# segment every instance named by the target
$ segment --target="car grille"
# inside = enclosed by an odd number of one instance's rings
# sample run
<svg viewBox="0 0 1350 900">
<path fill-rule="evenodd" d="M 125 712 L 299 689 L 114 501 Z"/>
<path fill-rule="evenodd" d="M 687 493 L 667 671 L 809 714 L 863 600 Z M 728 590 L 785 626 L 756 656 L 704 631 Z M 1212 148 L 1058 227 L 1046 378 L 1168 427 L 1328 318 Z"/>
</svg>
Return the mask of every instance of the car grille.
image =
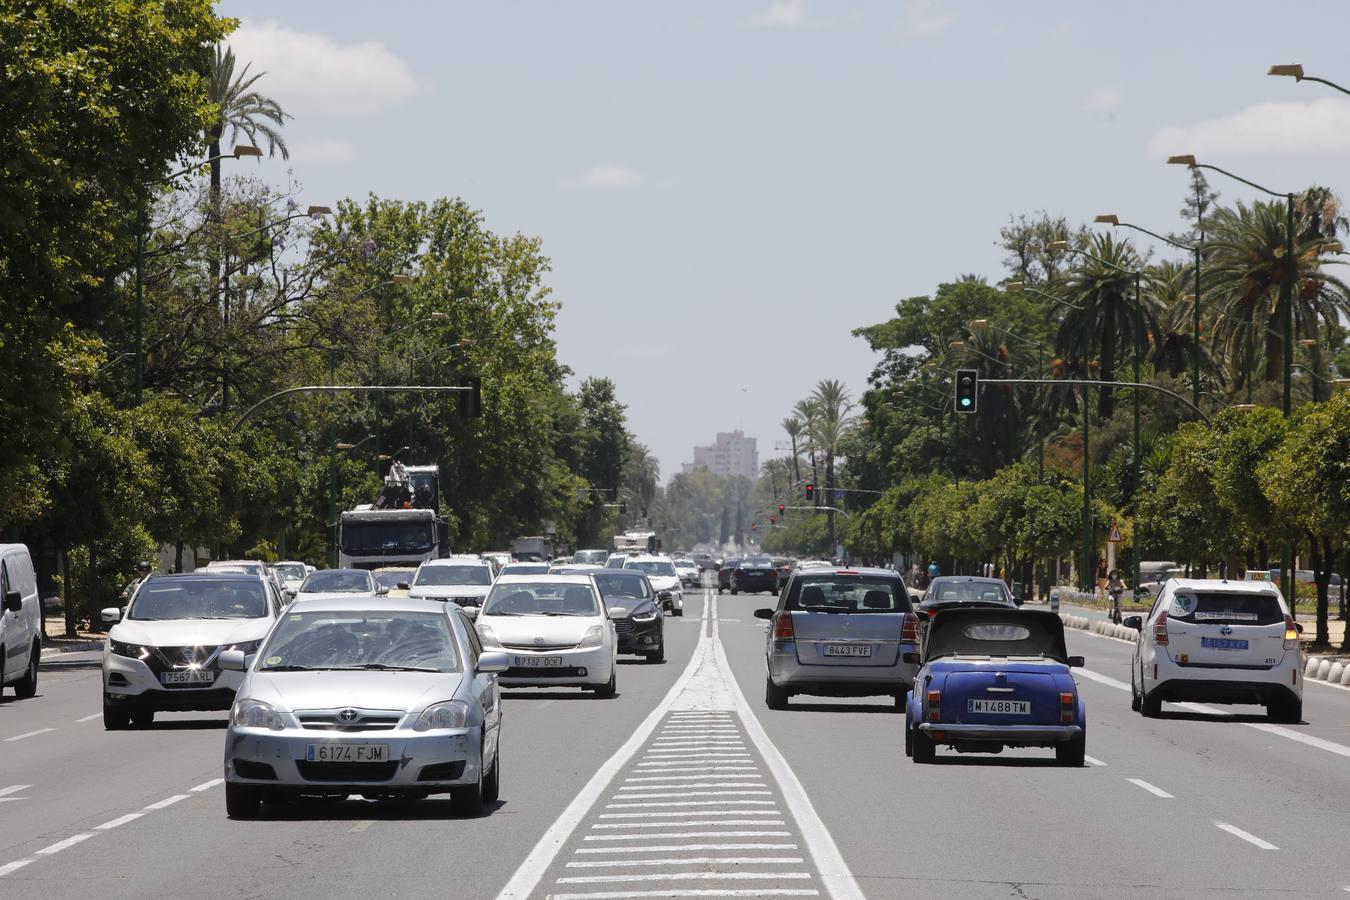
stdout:
<svg viewBox="0 0 1350 900">
<path fill-rule="evenodd" d="M 632 634 L 636 629 L 636 624 L 631 620 L 626 619 L 624 620 L 617 620 L 613 623 L 616 631 L 616 635 L 625 635 Z"/>
<path fill-rule="evenodd" d="M 302 728 L 313 730 L 320 730 L 340 732 L 382 731 L 397 728 L 403 717 L 402 713 L 386 711 L 373 711 L 353 710 L 357 715 L 356 719 L 347 720 L 341 717 L 341 711 L 327 712 L 297 712 L 297 718 Z"/>
<path fill-rule="evenodd" d="M 307 781 L 336 783 L 347 782 L 382 782 L 390 780 L 395 774 L 399 765 L 399 761 L 375 762 L 312 762 L 303 760 L 296 763 L 299 775 Z"/>
<path fill-rule="evenodd" d="M 537 679 L 566 679 L 582 677 L 583 671 L 580 667 L 512 667 L 503 672 L 502 676 L 508 678 Z"/>
<path fill-rule="evenodd" d="M 544 652 L 553 651 L 569 650 L 574 648 L 578 645 L 574 643 L 555 644 L 539 643 L 513 643 L 501 642 L 501 646 L 506 649 L 515 650 Z"/>
<path fill-rule="evenodd" d="M 150 653 L 144 661 L 148 668 L 157 675 L 163 672 L 185 669 L 195 664 L 205 667 L 214 662 L 220 648 L 216 646 L 188 646 L 186 647 L 152 647 Z"/>
<path fill-rule="evenodd" d="M 451 597 L 450 600 L 462 607 L 476 607 L 480 605 L 483 598 L 477 597 Z"/>
</svg>

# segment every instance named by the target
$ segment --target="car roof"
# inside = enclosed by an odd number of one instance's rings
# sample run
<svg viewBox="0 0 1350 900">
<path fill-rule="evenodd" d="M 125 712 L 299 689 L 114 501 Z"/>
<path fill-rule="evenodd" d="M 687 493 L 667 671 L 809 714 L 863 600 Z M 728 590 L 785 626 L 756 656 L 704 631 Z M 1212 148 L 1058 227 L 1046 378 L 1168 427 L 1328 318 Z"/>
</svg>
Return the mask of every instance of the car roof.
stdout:
<svg viewBox="0 0 1350 900">
<path fill-rule="evenodd" d="M 245 581 L 258 582 L 265 576 L 243 571 L 214 571 L 198 570 L 190 573 L 163 573 L 150 575 L 149 579 L 153 581 L 159 581 L 183 579 L 191 579 L 195 581 L 230 582 Z"/>
<path fill-rule="evenodd" d="M 379 573 L 399 573 L 412 572 L 416 571 L 416 567 L 412 566 L 388 566 L 381 567 L 371 570 L 372 574 Z"/>
<path fill-rule="evenodd" d="M 238 566 L 242 565 L 265 566 L 268 565 L 260 560 L 246 559 L 233 559 L 229 560 L 214 560 L 209 562 L 205 568 L 209 568 L 223 566 Z"/>
<path fill-rule="evenodd" d="M 558 574 L 515 575 L 511 574 L 504 574 L 497 579 L 496 584 L 537 584 L 558 583 L 590 586 L 592 582 L 590 574 Z"/>
<path fill-rule="evenodd" d="M 1275 585 L 1267 581 L 1254 581 L 1217 579 L 1173 578 L 1166 583 L 1176 588 L 1201 591 L 1216 591 L 1275 594 L 1279 592 Z"/>
<path fill-rule="evenodd" d="M 793 578 L 812 578 L 822 575 L 865 575 L 869 577 L 880 577 L 901 580 L 900 575 L 895 570 L 877 567 L 848 567 L 826 566 L 814 566 L 803 570 L 799 568 L 794 571 Z"/>
<path fill-rule="evenodd" d="M 627 561 L 640 562 L 674 562 L 669 557 L 662 555 L 641 553 L 637 554 L 631 554 L 626 557 Z"/>
<path fill-rule="evenodd" d="M 457 555 L 444 558 L 433 559 L 424 561 L 421 565 L 428 567 L 434 567 L 448 565 L 489 565 L 489 561 L 477 556 L 463 555 Z"/>
<path fill-rule="evenodd" d="M 933 577 L 929 584 L 956 582 L 978 583 L 1001 584 L 1006 587 L 1006 583 L 1001 579 L 996 577 L 955 575 L 940 576 Z"/>
<path fill-rule="evenodd" d="M 286 612 L 301 610 L 309 612 L 320 611 L 344 612 L 348 611 L 407 612 L 431 612 L 446 615 L 447 609 L 445 602 L 398 597 L 382 596 L 378 597 L 368 594 L 335 594 L 316 596 L 297 600 L 287 607 Z"/>
<path fill-rule="evenodd" d="M 349 574 L 356 573 L 369 574 L 369 570 L 357 568 L 327 568 L 323 569 L 317 569 L 310 575 L 329 574 L 336 573 Z"/>
</svg>

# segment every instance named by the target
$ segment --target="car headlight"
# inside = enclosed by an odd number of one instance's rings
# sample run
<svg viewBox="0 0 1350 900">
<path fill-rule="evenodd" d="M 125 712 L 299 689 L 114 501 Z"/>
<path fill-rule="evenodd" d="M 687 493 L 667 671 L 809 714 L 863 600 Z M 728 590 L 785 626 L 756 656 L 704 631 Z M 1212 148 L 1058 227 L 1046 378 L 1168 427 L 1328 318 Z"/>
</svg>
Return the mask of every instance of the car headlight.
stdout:
<svg viewBox="0 0 1350 900">
<path fill-rule="evenodd" d="M 646 611 L 638 613 L 634 613 L 631 617 L 633 621 L 643 623 L 654 621 L 657 617 L 657 611 L 654 609 L 650 609 Z"/>
<path fill-rule="evenodd" d="M 267 728 L 273 731 L 280 731 L 284 729 L 285 724 L 279 712 L 269 704 L 259 700 L 251 699 L 244 699 L 236 702 L 231 711 L 231 722 L 234 726 L 249 728 Z"/>
<path fill-rule="evenodd" d="M 414 731 L 423 732 L 433 729 L 452 729 L 465 727 L 468 715 L 468 704 L 458 700 L 452 700 L 430 704 L 419 717 L 414 726 Z"/>
<path fill-rule="evenodd" d="M 243 652 L 246 656 L 256 654 L 262 644 L 262 639 L 250 641 L 234 643 L 224 648 L 226 650 L 233 650 Z"/>
<path fill-rule="evenodd" d="M 109 651 L 115 655 L 143 660 L 149 657 L 150 653 L 150 648 L 145 646 L 113 640 L 109 638 Z"/>
<path fill-rule="evenodd" d="M 589 628 L 578 645 L 579 648 L 592 648 L 602 646 L 604 630 L 604 626 L 599 625 L 595 625 Z"/>
</svg>

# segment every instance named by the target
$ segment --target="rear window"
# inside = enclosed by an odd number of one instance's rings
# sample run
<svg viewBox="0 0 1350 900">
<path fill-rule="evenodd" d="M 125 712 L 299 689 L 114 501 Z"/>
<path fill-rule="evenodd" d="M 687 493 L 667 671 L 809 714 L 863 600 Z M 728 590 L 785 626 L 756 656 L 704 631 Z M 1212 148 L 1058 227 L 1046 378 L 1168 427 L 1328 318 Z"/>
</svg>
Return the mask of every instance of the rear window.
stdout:
<svg viewBox="0 0 1350 900">
<path fill-rule="evenodd" d="M 1284 613 L 1275 595 L 1263 593 L 1186 592 L 1176 592 L 1168 612 L 1169 618 L 1197 624 L 1268 625 L 1284 622 Z"/>
<path fill-rule="evenodd" d="M 908 595 L 898 580 L 872 577 L 834 574 L 796 580 L 789 592 L 784 608 L 790 610 L 859 613 L 887 613 L 908 612 L 912 609 Z"/>
</svg>

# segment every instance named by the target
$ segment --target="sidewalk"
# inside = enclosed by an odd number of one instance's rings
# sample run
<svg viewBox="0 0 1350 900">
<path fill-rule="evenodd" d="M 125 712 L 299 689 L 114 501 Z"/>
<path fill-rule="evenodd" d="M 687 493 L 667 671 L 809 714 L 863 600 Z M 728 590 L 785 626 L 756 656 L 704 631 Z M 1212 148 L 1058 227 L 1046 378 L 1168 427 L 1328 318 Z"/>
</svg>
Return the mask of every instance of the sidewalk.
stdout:
<svg viewBox="0 0 1350 900">
<path fill-rule="evenodd" d="M 46 638 L 43 643 L 43 656 L 72 652 L 78 652 L 102 649 L 104 636 L 92 632 L 78 631 L 74 635 L 67 634 L 63 614 L 45 615 Z"/>
<path fill-rule="evenodd" d="M 1336 618 L 1334 608 L 1328 620 L 1329 639 L 1332 647 L 1337 648 L 1343 646 L 1347 623 Z M 1105 620 L 1107 616 L 1105 608 L 1086 607 L 1075 604 L 1061 604 L 1060 611 L 1088 618 Z M 1295 619 L 1305 628 L 1301 637 L 1305 651 L 1315 638 L 1315 613 L 1299 611 Z M 1141 615 L 1148 610 L 1130 610 L 1127 604 L 1122 604 L 1125 615 Z M 1334 656 L 1344 655 L 1339 651 L 1335 649 L 1327 651 L 1316 651 L 1315 656 L 1329 655 Z"/>
</svg>

